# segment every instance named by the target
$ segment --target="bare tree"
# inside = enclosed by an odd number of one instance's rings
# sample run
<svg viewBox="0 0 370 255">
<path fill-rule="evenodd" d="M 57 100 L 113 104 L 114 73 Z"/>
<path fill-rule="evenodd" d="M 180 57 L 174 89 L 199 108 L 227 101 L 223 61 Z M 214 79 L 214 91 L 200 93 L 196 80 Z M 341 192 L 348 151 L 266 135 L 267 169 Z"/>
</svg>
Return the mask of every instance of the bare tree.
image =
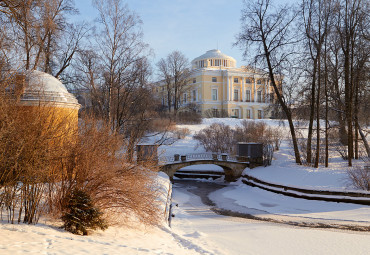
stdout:
<svg viewBox="0 0 370 255">
<path fill-rule="evenodd" d="M 148 45 L 143 42 L 143 34 L 141 30 L 141 21 L 138 15 L 130 11 L 127 6 L 120 0 L 96 0 L 94 3 L 99 12 L 99 22 L 101 25 L 101 31 L 96 34 L 96 39 L 104 70 L 105 85 L 107 92 L 107 103 L 106 116 L 114 129 L 118 129 L 122 123 L 118 119 L 122 119 L 120 116 L 125 107 L 133 101 L 128 102 L 131 93 L 138 84 L 137 80 L 138 64 L 148 53 Z"/>
<path fill-rule="evenodd" d="M 87 30 L 85 24 L 79 25 L 70 24 L 67 19 L 67 15 L 76 14 L 77 10 L 73 6 L 73 0 L 36 0 L 16 1 L 0 0 L 0 12 L 5 18 L 8 23 L 12 25 L 12 29 L 8 30 L 8 34 L 11 34 L 12 39 L 16 42 L 13 46 L 13 54 L 18 55 L 22 64 L 17 63 L 17 65 L 27 70 L 36 69 L 49 73 L 58 78 L 70 64 L 81 40 L 85 35 Z"/>
<path fill-rule="evenodd" d="M 100 14 L 98 30 L 94 35 L 90 43 L 83 49 L 79 49 L 76 60 L 73 64 L 76 71 L 74 75 L 79 84 L 78 90 L 82 90 L 85 98 L 88 99 L 90 108 L 85 110 L 91 110 L 96 116 L 109 122 L 113 132 L 124 134 L 129 162 L 133 159 L 136 144 L 144 137 L 155 115 L 154 111 L 156 102 L 153 98 L 149 81 L 152 70 L 148 58 L 151 53 L 148 45 L 143 42 L 143 35 L 141 29 L 141 19 L 127 8 L 121 0 L 112 0 L 108 1 L 98 0 L 94 3 Z"/>
<path fill-rule="evenodd" d="M 312 133 L 315 111 L 316 109 L 316 153 L 314 165 L 318 167 L 320 147 L 320 95 L 322 75 L 321 68 L 321 62 L 323 46 L 333 22 L 333 17 L 334 13 L 332 1 L 312 0 L 302 0 L 302 19 L 304 23 L 305 32 L 304 34 L 305 40 L 312 64 L 312 71 L 309 72 L 311 82 L 310 107 L 310 113 L 308 133 L 307 144 L 307 163 L 311 163 L 311 149 Z"/>
<path fill-rule="evenodd" d="M 359 47 L 361 40 L 369 41 L 365 38 L 368 36 L 368 31 L 365 27 L 368 22 L 369 3 L 367 1 L 357 0 L 344 0 L 340 2 L 340 10 L 337 21 L 337 29 L 343 60 L 345 107 L 345 112 L 348 135 L 348 165 L 352 167 L 352 158 L 354 158 L 354 154 L 353 141 L 354 143 L 353 131 L 358 132 L 357 125 L 354 131 L 353 128 L 353 120 L 356 116 L 354 109 L 356 107 L 353 102 L 357 99 L 355 93 L 360 91 L 356 89 L 359 81 L 356 75 L 360 74 L 365 66 L 360 62 L 368 61 L 368 54 L 366 53 L 359 58 L 359 56 L 362 51 Z M 363 57 L 365 59 L 359 59 Z"/>
<path fill-rule="evenodd" d="M 95 114 L 95 116 L 104 117 L 107 108 L 106 103 L 106 87 L 104 86 L 103 73 L 103 68 L 101 59 L 97 52 L 93 50 L 93 45 L 87 47 L 87 49 L 81 49 L 79 50 L 75 59 L 72 64 L 74 71 L 72 75 L 75 81 L 73 88 L 79 96 L 83 98 L 85 102 L 83 106 L 83 111 L 86 112 L 87 111 Z"/>
<path fill-rule="evenodd" d="M 296 163 L 301 165 L 301 160 L 294 126 L 292 118 L 292 112 L 279 87 L 279 83 L 276 75 L 283 75 L 284 64 L 288 62 L 292 49 L 286 49 L 296 42 L 295 35 L 291 33 L 290 27 L 298 14 L 292 12 L 288 7 L 276 8 L 272 6 L 270 0 L 256 0 L 254 1 L 244 1 L 245 9 L 243 10 L 242 19 L 243 26 L 242 31 L 238 36 L 237 44 L 245 49 L 245 57 L 253 49 L 257 51 L 254 55 L 256 60 L 261 60 L 266 67 L 271 84 L 273 87 L 278 100 L 288 120 L 294 149 Z"/>
<path fill-rule="evenodd" d="M 166 59 L 162 58 L 157 64 L 158 71 L 159 73 L 159 77 L 164 81 L 167 95 L 167 103 L 169 112 L 171 112 L 172 104 L 175 115 L 179 109 L 181 101 L 181 97 L 185 90 L 188 80 L 190 74 L 189 67 L 189 62 L 183 53 L 178 51 L 174 51 L 165 58 Z"/>
</svg>

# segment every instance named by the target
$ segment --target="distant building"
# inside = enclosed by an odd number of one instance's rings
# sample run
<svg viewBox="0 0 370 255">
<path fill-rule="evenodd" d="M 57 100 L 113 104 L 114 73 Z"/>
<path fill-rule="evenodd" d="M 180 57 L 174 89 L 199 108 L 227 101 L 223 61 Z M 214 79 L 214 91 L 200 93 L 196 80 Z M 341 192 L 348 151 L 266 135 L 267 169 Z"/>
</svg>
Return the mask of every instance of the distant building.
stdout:
<svg viewBox="0 0 370 255">
<path fill-rule="evenodd" d="M 235 59 L 224 54 L 219 50 L 214 49 L 208 51 L 204 54 L 194 59 L 191 63 L 191 73 L 188 84 L 181 98 L 181 105 L 184 106 L 191 104 L 197 105 L 199 110 L 204 117 L 219 117 L 227 115 L 231 117 L 247 119 L 259 119 L 268 118 L 272 115 L 268 110 L 268 106 L 276 100 L 273 89 L 269 82 L 268 75 L 263 71 L 244 66 L 237 68 Z M 163 82 L 158 82 L 156 90 L 164 106 L 168 105 L 167 104 L 165 87 Z"/>
</svg>

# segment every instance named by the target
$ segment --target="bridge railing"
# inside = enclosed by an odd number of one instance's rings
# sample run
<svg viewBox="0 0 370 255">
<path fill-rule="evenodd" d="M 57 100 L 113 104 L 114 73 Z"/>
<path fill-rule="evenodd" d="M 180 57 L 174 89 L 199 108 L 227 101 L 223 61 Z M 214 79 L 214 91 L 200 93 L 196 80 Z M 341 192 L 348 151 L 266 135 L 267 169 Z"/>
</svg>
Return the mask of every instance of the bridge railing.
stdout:
<svg viewBox="0 0 370 255">
<path fill-rule="evenodd" d="M 158 158 L 159 162 L 160 163 L 164 164 L 168 162 L 174 162 L 174 156 L 161 156 Z"/>
<path fill-rule="evenodd" d="M 233 161 L 237 162 L 238 161 L 236 157 L 225 154 L 211 153 L 191 153 L 189 154 L 182 155 L 176 154 L 173 156 L 163 156 L 159 157 L 159 161 L 163 164 L 175 162 L 187 161 L 204 160 L 208 160 L 229 161 Z"/>
<path fill-rule="evenodd" d="M 212 157 L 212 153 L 193 153 L 191 154 L 186 154 L 185 157 L 186 155 L 186 160 L 210 160 L 214 159 Z"/>
</svg>

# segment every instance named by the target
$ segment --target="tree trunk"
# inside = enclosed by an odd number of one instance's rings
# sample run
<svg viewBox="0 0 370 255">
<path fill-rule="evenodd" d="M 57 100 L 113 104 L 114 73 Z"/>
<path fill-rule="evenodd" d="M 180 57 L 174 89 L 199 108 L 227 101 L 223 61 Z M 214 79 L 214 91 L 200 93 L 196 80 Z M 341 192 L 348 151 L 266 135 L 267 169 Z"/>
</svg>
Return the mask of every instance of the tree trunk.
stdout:
<svg viewBox="0 0 370 255">
<path fill-rule="evenodd" d="M 317 168 L 318 168 L 319 163 L 320 151 L 320 99 L 321 79 L 321 45 L 320 48 L 317 49 L 318 53 L 317 52 L 318 72 L 318 76 L 317 74 L 318 79 L 317 90 L 316 109 L 316 149 L 315 162 L 314 167 Z"/>
<path fill-rule="evenodd" d="M 307 156 L 306 154 L 307 159 L 307 163 L 309 163 L 310 165 L 312 158 L 312 142 L 313 124 L 315 108 L 315 95 L 316 81 L 317 63 L 317 59 L 315 59 L 314 62 L 313 70 L 313 74 L 311 88 L 311 94 L 310 111 L 310 115 L 308 131 L 307 146 Z"/>
<path fill-rule="evenodd" d="M 346 41 L 346 48 L 344 52 L 344 72 L 345 80 L 345 101 L 347 132 L 347 138 L 348 146 L 347 144 L 348 152 L 348 166 L 352 166 L 353 150 L 353 143 L 352 112 L 352 92 L 350 80 L 350 68 L 349 43 L 349 39 L 347 36 Z"/>
<path fill-rule="evenodd" d="M 329 111 L 328 105 L 329 101 L 328 96 L 328 88 L 327 90 L 328 83 L 328 79 L 327 52 L 327 43 L 326 39 L 328 38 L 325 38 L 324 58 L 324 65 L 325 71 L 324 69 L 325 74 L 324 79 L 325 101 L 325 167 L 328 167 L 329 154 L 329 150 L 328 131 L 328 122 L 329 124 L 328 115 L 328 109 Z"/>
<path fill-rule="evenodd" d="M 356 120 L 356 123 L 358 127 L 358 130 L 364 144 L 368 157 L 370 158 L 370 147 L 364 134 L 361 129 L 359 125 L 358 120 Z"/>
<path fill-rule="evenodd" d="M 292 138 L 293 146 L 294 147 L 295 159 L 296 163 L 301 165 L 302 164 L 296 136 L 295 131 L 294 124 L 293 124 L 291 112 L 283 100 L 279 90 L 278 90 L 277 86 L 273 72 L 272 64 L 271 63 L 269 53 L 267 49 L 266 43 L 264 40 L 264 46 L 266 57 L 266 61 L 268 66 L 269 72 L 269 76 L 275 92 L 277 96 L 279 102 L 288 120 L 289 125 Z"/>
<path fill-rule="evenodd" d="M 355 86 L 355 95 L 354 110 L 355 128 L 355 159 L 359 159 L 359 150 L 358 139 L 359 141 L 358 134 L 359 127 L 358 122 L 358 106 L 359 108 L 358 101 L 358 79 L 356 79 Z M 357 78 L 357 75 L 356 76 Z"/>
</svg>

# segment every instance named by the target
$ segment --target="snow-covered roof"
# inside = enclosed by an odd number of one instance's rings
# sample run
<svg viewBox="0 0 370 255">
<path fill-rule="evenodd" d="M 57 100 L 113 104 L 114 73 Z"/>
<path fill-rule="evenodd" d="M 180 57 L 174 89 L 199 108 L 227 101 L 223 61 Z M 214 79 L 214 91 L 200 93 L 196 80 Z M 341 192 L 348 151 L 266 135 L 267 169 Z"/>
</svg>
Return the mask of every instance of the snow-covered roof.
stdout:
<svg viewBox="0 0 370 255">
<path fill-rule="evenodd" d="M 59 79 L 56 78 L 49 74 L 39 71 L 35 70 L 33 71 L 26 72 L 23 74 L 25 77 L 24 90 L 21 99 L 21 103 L 29 103 L 38 101 L 56 103 L 61 106 L 65 107 L 74 108 L 79 108 L 80 106 L 76 98 L 72 94 L 68 92 L 66 88 Z"/>
<path fill-rule="evenodd" d="M 27 89 L 33 89 L 36 87 L 41 89 L 45 92 L 62 93 L 69 93 L 66 88 L 62 83 L 60 80 L 49 74 L 39 71 L 35 70 L 28 73 L 27 74 L 28 85 Z"/>
<path fill-rule="evenodd" d="M 236 62 L 236 60 L 234 58 L 223 53 L 220 50 L 216 49 L 211 49 L 213 50 L 209 50 L 204 54 L 192 60 L 192 62 L 207 59 L 225 59 L 230 60 L 234 62 Z"/>
</svg>

